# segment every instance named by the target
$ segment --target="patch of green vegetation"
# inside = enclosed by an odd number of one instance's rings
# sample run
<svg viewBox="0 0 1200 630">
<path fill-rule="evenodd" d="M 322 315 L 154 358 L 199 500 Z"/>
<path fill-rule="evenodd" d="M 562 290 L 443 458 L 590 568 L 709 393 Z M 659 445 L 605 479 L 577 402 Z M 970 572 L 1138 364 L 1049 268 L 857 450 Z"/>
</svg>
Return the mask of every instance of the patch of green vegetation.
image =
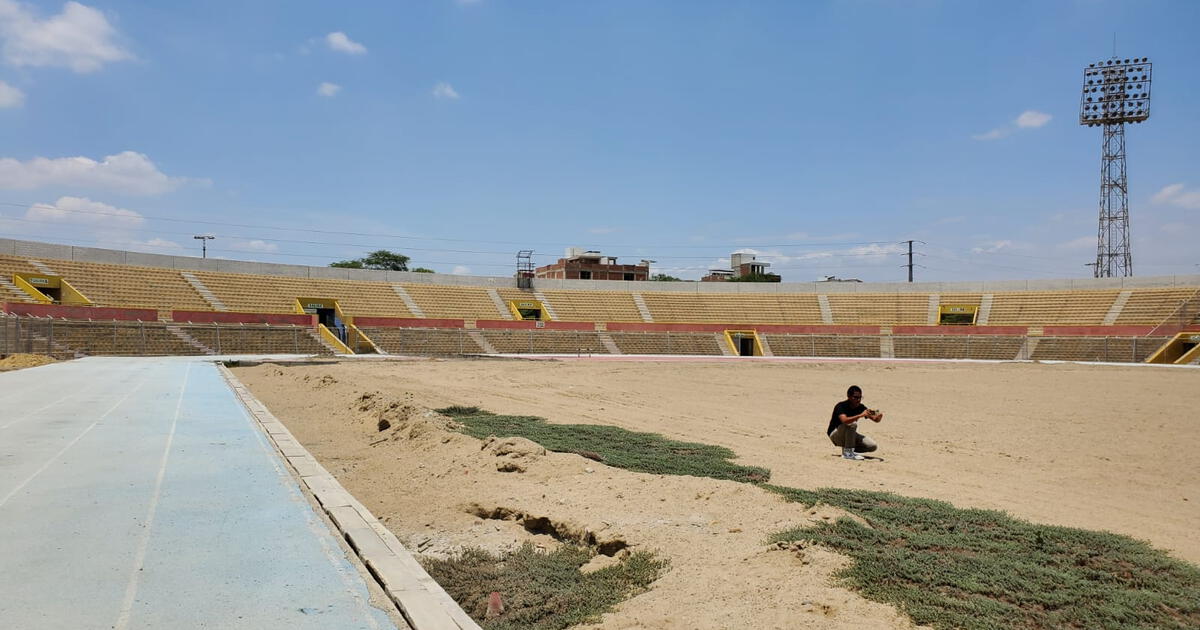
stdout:
<svg viewBox="0 0 1200 630">
<path fill-rule="evenodd" d="M 463 433 L 482 439 L 490 436 L 505 437 L 523 437 L 538 443 L 550 451 L 578 453 L 607 465 L 637 472 L 705 477 L 755 483 L 768 481 L 771 473 L 766 468 L 733 464 L 729 460 L 737 456 L 732 450 L 724 447 L 672 440 L 657 434 L 628 431 L 617 427 L 575 424 L 550 424 L 540 417 L 496 415 L 471 407 L 454 406 L 436 410 L 451 417 L 461 424 Z"/>
<path fill-rule="evenodd" d="M 594 620 L 619 602 L 646 589 L 665 569 L 666 564 L 647 552 L 635 552 L 613 565 L 586 574 L 578 570 L 594 556 L 587 548 L 565 545 L 550 553 L 541 552 L 527 542 L 516 551 L 495 555 L 477 548 L 466 549 L 457 557 L 445 560 L 425 560 L 423 564 L 432 577 L 475 619 L 487 630 L 556 630 Z M 492 619 L 486 619 L 488 595 L 492 592 L 500 593 L 505 610 L 503 614 Z"/>
<path fill-rule="evenodd" d="M 839 489 L 803 490 L 766 485 L 790 501 L 837 506 L 865 519 L 870 528 L 848 518 L 782 532 L 773 537 L 774 541 L 809 540 L 847 554 L 856 561 L 839 576 L 872 600 L 894 604 L 909 614 L 916 623 L 941 628 L 987 629 L 1004 628 L 1038 628 L 1175 629 L 1200 628 L 1200 568 L 1178 561 L 1140 541 L 1110 533 L 1032 524 L 995 511 L 960 509 L 941 501 L 903 497 L 889 493 Z"/>
<path fill-rule="evenodd" d="M 844 553 L 855 561 L 839 577 L 869 599 L 898 606 L 917 623 L 941 629 L 1019 629 L 1042 628 L 1169 629 L 1200 628 L 1200 567 L 1179 561 L 1143 542 L 1117 534 L 1028 523 L 996 511 L 961 509 L 945 502 L 905 497 L 889 493 L 830 488 L 812 491 L 767 485 L 768 470 L 729 464 L 735 453 L 725 448 L 670 440 L 658 435 L 592 425 L 551 425 L 536 417 L 495 415 L 473 407 L 454 407 L 438 410 L 460 421 L 463 431 L 480 439 L 491 435 L 526 437 L 553 451 L 581 453 L 615 467 L 643 472 L 711 477 L 758 484 L 795 502 L 832 505 L 861 518 L 869 527 L 849 518 L 777 533 L 771 541 L 808 540 Z"/>
</svg>

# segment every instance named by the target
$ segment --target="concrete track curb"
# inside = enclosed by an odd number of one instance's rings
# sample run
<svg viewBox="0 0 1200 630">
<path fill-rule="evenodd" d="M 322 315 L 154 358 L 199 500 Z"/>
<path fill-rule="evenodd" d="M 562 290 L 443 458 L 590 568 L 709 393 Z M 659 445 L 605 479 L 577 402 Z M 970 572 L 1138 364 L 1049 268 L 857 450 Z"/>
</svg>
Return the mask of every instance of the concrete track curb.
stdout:
<svg viewBox="0 0 1200 630">
<path fill-rule="evenodd" d="M 368 570 L 379 583 L 413 630 L 482 630 L 422 567 L 397 538 L 360 503 L 299 443 L 276 417 L 224 365 L 218 364 L 220 372 L 240 400 L 294 471 L 301 482 L 315 498 Z"/>
</svg>

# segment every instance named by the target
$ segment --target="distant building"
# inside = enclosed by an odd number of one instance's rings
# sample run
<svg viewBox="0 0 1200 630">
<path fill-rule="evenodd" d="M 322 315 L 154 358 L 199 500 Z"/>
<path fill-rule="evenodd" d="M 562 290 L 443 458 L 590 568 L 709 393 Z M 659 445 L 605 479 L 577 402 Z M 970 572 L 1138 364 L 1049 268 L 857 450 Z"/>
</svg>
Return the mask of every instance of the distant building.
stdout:
<svg viewBox="0 0 1200 630">
<path fill-rule="evenodd" d="M 781 282 L 781 277 L 775 274 L 768 273 L 765 269 L 771 265 L 765 262 L 757 261 L 755 255 L 743 253 L 735 253 L 730 256 L 732 269 L 710 269 L 708 275 L 703 277 L 700 281 L 709 282 L 727 281 L 748 276 L 756 276 L 761 277 L 767 282 Z"/>
<path fill-rule="evenodd" d="M 599 251 L 586 251 L 579 248 L 568 248 L 565 253 L 566 258 L 561 258 L 555 263 L 539 267 L 535 271 L 535 277 L 540 278 L 563 279 L 642 281 L 647 280 L 649 275 L 649 261 L 643 260 L 641 264 L 631 265 L 618 264 L 616 257 L 603 256 Z"/>
</svg>

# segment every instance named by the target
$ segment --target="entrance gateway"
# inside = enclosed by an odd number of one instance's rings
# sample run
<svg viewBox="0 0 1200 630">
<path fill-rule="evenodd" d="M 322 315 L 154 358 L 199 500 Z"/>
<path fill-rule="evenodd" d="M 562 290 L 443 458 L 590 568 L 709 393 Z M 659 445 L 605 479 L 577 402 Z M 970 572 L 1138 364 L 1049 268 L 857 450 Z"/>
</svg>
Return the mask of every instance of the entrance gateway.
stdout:
<svg viewBox="0 0 1200 630">
<path fill-rule="evenodd" d="M 735 356 L 764 356 L 761 343 L 755 330 L 725 330 L 724 334 L 726 342 Z"/>
</svg>

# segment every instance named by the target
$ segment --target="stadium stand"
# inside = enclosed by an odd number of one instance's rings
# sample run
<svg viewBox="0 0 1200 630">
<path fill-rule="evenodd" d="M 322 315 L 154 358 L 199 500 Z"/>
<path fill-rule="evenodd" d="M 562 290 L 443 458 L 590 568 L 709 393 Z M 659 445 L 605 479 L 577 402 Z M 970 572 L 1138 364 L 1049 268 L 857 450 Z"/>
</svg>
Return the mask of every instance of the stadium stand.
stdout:
<svg viewBox="0 0 1200 630">
<path fill-rule="evenodd" d="M 1071 291 L 1033 291 L 995 292 L 988 322 L 991 325 L 1101 325 L 1121 291 L 1115 290 L 1075 290 Z"/>
<path fill-rule="evenodd" d="M 360 316 L 412 317 L 403 301 L 387 283 L 375 282 L 279 276 L 266 276 L 199 271 L 192 271 L 194 275 L 232 312 L 295 313 L 296 298 L 304 297 L 337 299 L 345 314 Z M 212 310 L 210 306 L 205 305 L 201 310 Z"/>
<path fill-rule="evenodd" d="M 97 306 L 107 307 L 142 308 L 166 311 L 177 309 L 207 310 L 211 308 L 193 287 L 187 283 L 177 271 L 167 269 L 57 260 L 41 261 L 56 275 L 63 277 Z M 15 261 L 9 257 L 1 257 L 0 262 L 4 267 L 5 275 L 11 277 L 11 273 L 46 273 L 27 261 Z"/>
<path fill-rule="evenodd" d="M 426 355 L 446 355 L 479 354 L 484 351 L 464 329 L 410 328 L 378 327 L 362 327 L 361 330 L 370 337 L 379 348 L 391 354 Z"/>
<path fill-rule="evenodd" d="M 1175 313 L 1179 307 L 1200 294 L 1194 286 L 1189 288 L 1153 288 L 1139 289 L 1132 291 L 1130 297 L 1117 317 L 1114 323 L 1119 325 L 1134 324 L 1157 324 Z"/>
<path fill-rule="evenodd" d="M 631 293 L 608 291 L 583 291 L 547 290 L 542 292 L 554 310 L 557 320 L 568 321 L 639 322 L 643 320 Z M 500 296 L 504 297 L 507 291 L 502 291 Z M 517 299 L 509 297 L 504 299 Z"/>
<path fill-rule="evenodd" d="M 997 335 L 898 335 L 893 338 L 894 357 L 899 358 L 962 359 L 1012 360 L 1016 358 L 1024 343 L 1024 337 Z"/>
<path fill-rule="evenodd" d="M 478 287 L 425 284 L 403 284 L 404 289 L 427 318 L 450 318 L 472 320 L 494 320 L 504 318 L 485 288 Z"/>
<path fill-rule="evenodd" d="M 834 324 L 868 324 L 919 325 L 928 323 L 929 294 L 923 293 L 845 293 L 827 295 Z"/>
<path fill-rule="evenodd" d="M 727 294 L 682 293 L 666 292 L 662 293 L 642 292 L 642 297 L 655 322 L 674 323 L 780 324 L 821 324 L 822 320 L 816 294 L 763 294 L 749 293 Z"/>
<path fill-rule="evenodd" d="M 1138 361 L 1153 352 L 1163 337 L 1200 323 L 1200 276 L 1123 282 L 1119 288 L 1089 288 L 1089 280 L 1004 283 L 969 288 L 937 285 L 918 291 L 808 285 L 762 287 L 689 285 L 685 292 L 659 283 L 612 284 L 575 281 L 522 290 L 489 278 L 438 284 L 437 278 L 380 272 L 335 270 L 231 261 L 210 261 L 14 241 L 0 240 L 0 297 L 7 311 L 25 316 L 106 320 L 56 328 L 57 337 L 44 343 L 57 352 L 175 354 L 214 352 L 329 352 L 310 327 L 280 316 L 296 314 L 297 298 L 336 300 L 347 318 L 380 317 L 392 322 L 362 329 L 384 352 L 412 354 L 537 353 L 718 354 L 729 352 L 720 329 L 757 329 L 765 352 L 780 356 L 1012 359 L 1016 358 Z M 93 305 L 40 305 L 16 286 L 15 274 L 59 275 L 91 300 Z M 549 325 L 543 328 L 500 328 L 492 322 L 512 320 L 506 301 L 541 299 L 547 320 L 596 323 L 575 331 Z M 978 305 L 976 328 L 945 335 L 937 324 L 939 305 Z M 642 324 L 677 324 L 670 332 L 629 327 L 605 331 L 605 323 Z M 136 327 L 137 321 L 169 320 L 173 316 L 207 324 Z M 114 260 L 154 261 L 162 267 L 118 264 Z M 797 327 L 795 332 L 762 329 L 778 325 Z M 26 323 L 24 342 L 38 339 Z M 64 251 L 69 259 L 51 256 Z"/>
<path fill-rule="evenodd" d="M 1117 338 L 1109 337 L 1042 337 L 1037 342 L 1031 357 L 1035 360 L 1049 360 L 1111 362 L 1141 362 L 1163 344 L 1169 338 L 1165 337 Z"/>
<path fill-rule="evenodd" d="M 712 333 L 664 332 L 611 332 L 607 334 L 623 354 L 663 354 L 686 355 L 722 355 L 720 344 L 724 343 L 720 335 Z"/>
</svg>

